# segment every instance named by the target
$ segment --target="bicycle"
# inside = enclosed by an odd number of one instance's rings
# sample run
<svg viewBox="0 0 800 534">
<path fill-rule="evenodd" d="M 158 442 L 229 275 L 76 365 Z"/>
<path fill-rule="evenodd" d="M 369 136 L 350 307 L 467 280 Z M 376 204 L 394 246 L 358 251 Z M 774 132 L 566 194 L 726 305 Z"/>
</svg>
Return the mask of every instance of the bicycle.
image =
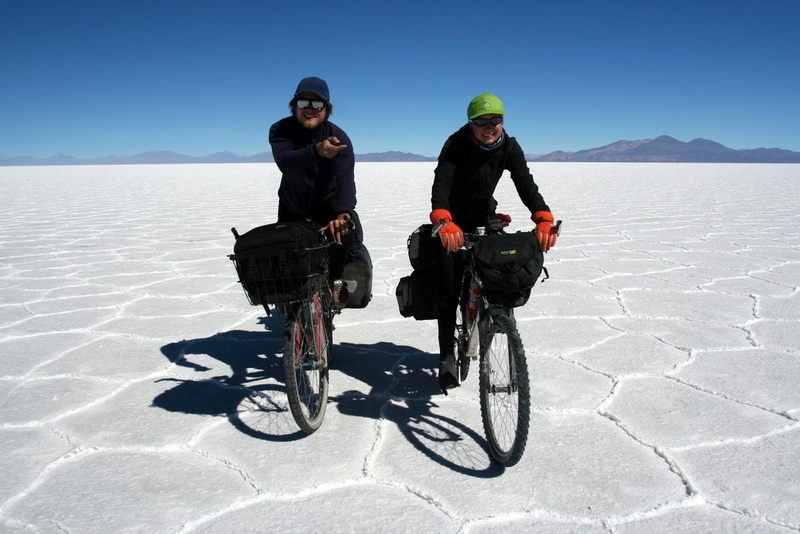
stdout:
<svg viewBox="0 0 800 534">
<path fill-rule="evenodd" d="M 283 363 L 286 391 L 292 416 L 302 431 L 312 433 L 320 427 L 324 418 L 328 399 L 329 365 L 331 359 L 333 318 L 340 310 L 332 306 L 332 291 L 328 278 L 328 257 L 327 248 L 331 243 L 322 232 L 319 245 L 307 248 L 257 249 L 229 255 L 239 273 L 240 281 L 251 304 L 263 305 L 267 314 L 272 315 L 269 306 L 273 306 L 283 327 Z M 234 236 L 239 237 L 234 228 Z"/>
<path fill-rule="evenodd" d="M 479 392 L 482 422 L 491 455 L 502 466 L 512 466 L 519 462 L 526 448 L 530 419 L 530 381 L 525 353 L 514 316 L 513 307 L 490 303 L 475 262 L 473 248 L 484 236 L 504 233 L 500 221 L 490 221 L 486 227 L 478 228 L 475 233 L 464 233 L 465 244 L 460 251 L 465 256 L 465 267 L 461 282 L 454 341 L 457 355 L 457 365 L 461 382 L 467 378 L 471 361 L 479 360 Z M 445 221 L 441 221 L 433 227 L 432 237 L 436 237 Z"/>
</svg>

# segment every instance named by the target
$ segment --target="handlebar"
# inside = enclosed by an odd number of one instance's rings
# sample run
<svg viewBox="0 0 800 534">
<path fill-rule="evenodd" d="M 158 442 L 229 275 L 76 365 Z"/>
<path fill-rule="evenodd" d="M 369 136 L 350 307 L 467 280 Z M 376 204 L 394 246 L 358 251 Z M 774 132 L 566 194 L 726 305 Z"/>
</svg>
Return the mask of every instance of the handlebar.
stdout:
<svg viewBox="0 0 800 534">
<path fill-rule="evenodd" d="M 447 222 L 443 219 L 433 226 L 432 233 L 432 237 L 437 237 L 441 228 L 445 226 L 446 226 Z"/>
<path fill-rule="evenodd" d="M 468 250 L 479 239 L 487 235 L 491 235 L 495 233 L 502 233 L 502 227 L 493 227 L 490 222 L 484 232 L 477 232 L 473 233 L 467 232 L 463 232 L 465 244 L 464 247 Z M 438 237 L 440 229 L 447 225 L 447 221 L 441 219 L 437 224 L 433 226 L 431 234 L 432 237 Z M 553 227 L 557 236 L 560 236 L 561 224 L 562 226 L 562 220 L 557 220 Z"/>
</svg>

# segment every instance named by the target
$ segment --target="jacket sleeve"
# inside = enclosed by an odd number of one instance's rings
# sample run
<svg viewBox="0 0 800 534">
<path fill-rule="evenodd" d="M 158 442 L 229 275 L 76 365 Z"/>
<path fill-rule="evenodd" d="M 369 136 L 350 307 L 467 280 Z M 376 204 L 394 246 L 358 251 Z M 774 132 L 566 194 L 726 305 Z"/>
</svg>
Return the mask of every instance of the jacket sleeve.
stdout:
<svg viewBox="0 0 800 534">
<path fill-rule="evenodd" d="M 289 137 L 289 133 L 285 121 L 278 121 L 270 127 L 269 140 L 272 150 L 273 157 L 279 169 L 283 173 L 289 173 L 301 171 L 315 164 L 319 158 L 315 150 L 315 144 L 311 143 L 298 149 L 295 148 L 295 144 Z"/>
<path fill-rule="evenodd" d="M 348 147 L 341 151 L 333 160 L 337 186 L 337 209 L 338 213 L 348 213 L 352 215 L 357 204 L 355 177 L 355 158 L 354 151 L 351 140 L 341 128 L 336 127 L 333 133 L 339 140 L 341 144 L 346 144 Z"/>
<path fill-rule="evenodd" d="M 509 146 L 509 152 L 506 164 L 506 168 L 510 173 L 516 189 L 524 205 L 529 209 L 532 214 L 538 211 L 551 211 L 539 191 L 538 185 L 535 182 L 526 162 L 523 151 L 514 138 L 512 146 Z"/>
<path fill-rule="evenodd" d="M 438 163 L 434 173 L 434 180 L 432 188 L 431 206 L 432 210 L 443 209 L 450 210 L 450 194 L 452 189 L 456 166 L 454 159 L 453 136 L 451 136 L 445 143 L 438 158 Z"/>
</svg>

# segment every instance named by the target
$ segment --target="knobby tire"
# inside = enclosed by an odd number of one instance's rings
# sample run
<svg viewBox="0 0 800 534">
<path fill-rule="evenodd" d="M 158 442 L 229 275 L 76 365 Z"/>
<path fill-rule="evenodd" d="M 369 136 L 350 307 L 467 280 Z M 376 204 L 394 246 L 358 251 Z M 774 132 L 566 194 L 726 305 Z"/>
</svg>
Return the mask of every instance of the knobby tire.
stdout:
<svg viewBox="0 0 800 534">
<path fill-rule="evenodd" d="M 480 330 L 480 400 L 482 420 L 491 455 L 500 465 L 513 466 L 521 459 L 526 446 L 530 420 L 530 388 L 528 370 L 524 351 L 513 315 L 485 313 L 478 326 Z"/>
</svg>

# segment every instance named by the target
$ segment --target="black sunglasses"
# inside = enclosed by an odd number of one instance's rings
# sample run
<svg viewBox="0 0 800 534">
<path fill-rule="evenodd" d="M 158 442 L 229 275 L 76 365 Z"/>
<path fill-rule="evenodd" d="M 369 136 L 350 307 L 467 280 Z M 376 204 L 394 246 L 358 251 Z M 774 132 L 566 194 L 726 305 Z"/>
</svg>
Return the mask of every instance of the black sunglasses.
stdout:
<svg viewBox="0 0 800 534">
<path fill-rule="evenodd" d="M 493 117 L 488 119 L 476 118 L 469 121 L 477 126 L 485 126 L 486 124 L 490 124 L 493 126 L 499 125 L 499 124 L 503 123 L 503 117 Z"/>
<path fill-rule="evenodd" d="M 326 107 L 326 102 L 322 100 L 299 99 L 295 102 L 298 109 L 304 109 L 310 106 L 315 110 L 320 111 Z"/>
</svg>

